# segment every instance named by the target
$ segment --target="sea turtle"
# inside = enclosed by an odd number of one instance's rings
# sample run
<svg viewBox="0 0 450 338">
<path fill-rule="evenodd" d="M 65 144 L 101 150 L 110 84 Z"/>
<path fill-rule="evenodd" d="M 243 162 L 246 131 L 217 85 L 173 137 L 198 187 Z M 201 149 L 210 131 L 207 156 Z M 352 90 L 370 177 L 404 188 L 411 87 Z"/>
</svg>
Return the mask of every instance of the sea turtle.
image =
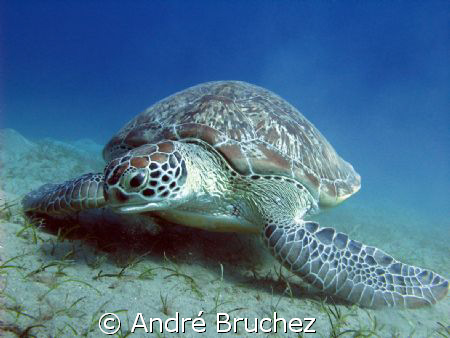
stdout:
<svg viewBox="0 0 450 338">
<path fill-rule="evenodd" d="M 325 293 L 365 307 L 397 306 L 411 308 L 434 303 L 446 295 L 449 283 L 445 278 L 429 270 L 401 263 L 378 248 L 365 245 L 330 227 L 321 227 L 315 222 L 304 220 L 305 216 L 338 204 L 360 189 L 360 177 L 351 165 L 340 157 L 317 129 L 295 108 L 277 95 L 266 89 L 241 81 L 219 81 L 200 84 L 163 99 L 135 117 L 112 138 L 103 150 L 103 158 L 109 162 L 103 174 L 86 174 L 76 179 L 57 185 L 46 185 L 26 196 L 22 203 L 27 216 L 42 216 L 59 218 L 72 217 L 91 209 L 101 210 L 121 216 L 121 221 L 133 224 L 138 218 L 141 223 L 153 216 L 183 225 L 217 231 L 235 231 L 260 233 L 269 250 L 285 267 Z"/>
</svg>

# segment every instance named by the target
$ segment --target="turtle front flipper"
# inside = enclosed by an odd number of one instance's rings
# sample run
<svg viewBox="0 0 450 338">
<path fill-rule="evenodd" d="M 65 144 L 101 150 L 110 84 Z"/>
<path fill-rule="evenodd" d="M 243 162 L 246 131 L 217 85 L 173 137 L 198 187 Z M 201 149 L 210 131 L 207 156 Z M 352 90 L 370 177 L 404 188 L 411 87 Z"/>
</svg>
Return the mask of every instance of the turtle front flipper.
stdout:
<svg viewBox="0 0 450 338">
<path fill-rule="evenodd" d="M 155 235 L 161 231 L 157 218 L 147 214 L 135 214 L 131 215 L 118 213 L 113 209 L 109 208 L 104 193 L 104 174 L 90 173 L 60 184 L 47 184 L 27 194 L 22 200 L 22 204 L 25 215 L 34 223 L 40 223 L 48 232 L 55 233 L 62 227 L 68 227 L 75 226 L 105 240 L 115 240 L 120 235 L 150 234 Z"/>
<path fill-rule="evenodd" d="M 85 209 L 105 207 L 105 201 L 103 188 L 104 184 L 103 174 L 98 174 L 88 173 L 76 179 L 67 181 L 60 184 L 47 184 L 27 194 L 22 201 L 23 210 L 28 217 L 38 215 L 43 216 L 45 215 L 58 218 L 60 215 L 63 218 L 68 215 L 73 214 Z"/>
<path fill-rule="evenodd" d="M 399 262 L 379 249 L 349 239 L 346 234 L 338 232 L 331 228 L 320 228 L 318 224 L 313 222 L 296 223 L 284 222 L 277 222 L 272 220 L 264 226 L 264 238 L 275 257 L 294 273 L 298 275 L 308 282 L 326 293 L 366 307 L 375 308 L 385 306 L 390 306 L 412 308 L 433 304 L 447 295 L 449 284 L 447 280 L 434 272 Z"/>
</svg>

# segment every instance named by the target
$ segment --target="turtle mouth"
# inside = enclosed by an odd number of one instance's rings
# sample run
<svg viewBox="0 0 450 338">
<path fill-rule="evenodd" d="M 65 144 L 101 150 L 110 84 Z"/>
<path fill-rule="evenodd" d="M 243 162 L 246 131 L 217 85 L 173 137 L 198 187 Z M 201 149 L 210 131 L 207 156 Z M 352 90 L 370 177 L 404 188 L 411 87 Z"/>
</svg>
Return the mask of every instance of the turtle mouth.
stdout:
<svg viewBox="0 0 450 338">
<path fill-rule="evenodd" d="M 122 205 L 110 206 L 114 211 L 120 213 L 125 214 L 138 213 L 160 209 L 160 205 L 157 203 L 147 203 L 145 204 L 132 204 Z"/>
</svg>

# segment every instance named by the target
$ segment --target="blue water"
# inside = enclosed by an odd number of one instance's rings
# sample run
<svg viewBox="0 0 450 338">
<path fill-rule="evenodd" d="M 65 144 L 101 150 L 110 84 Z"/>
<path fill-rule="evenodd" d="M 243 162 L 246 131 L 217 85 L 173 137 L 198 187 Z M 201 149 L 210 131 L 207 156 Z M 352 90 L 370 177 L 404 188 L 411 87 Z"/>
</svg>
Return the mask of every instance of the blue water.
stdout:
<svg viewBox="0 0 450 338">
<path fill-rule="evenodd" d="M 72 140 L 87 137 L 104 144 L 112 134 L 134 115 L 161 98 L 192 85 L 209 80 L 238 79 L 264 86 L 278 93 L 299 108 L 326 136 L 344 158 L 353 163 L 364 179 L 360 199 L 369 190 L 383 200 L 386 189 L 391 194 L 401 194 L 402 203 L 449 218 L 450 164 L 450 110 L 449 104 L 450 82 L 449 1 L 409 2 L 374 2 L 226 1 L 136 1 L 131 5 L 118 2 L 8 1 L 1 5 L 2 126 L 14 128 L 30 139 L 50 137 L 62 140 Z"/>
</svg>

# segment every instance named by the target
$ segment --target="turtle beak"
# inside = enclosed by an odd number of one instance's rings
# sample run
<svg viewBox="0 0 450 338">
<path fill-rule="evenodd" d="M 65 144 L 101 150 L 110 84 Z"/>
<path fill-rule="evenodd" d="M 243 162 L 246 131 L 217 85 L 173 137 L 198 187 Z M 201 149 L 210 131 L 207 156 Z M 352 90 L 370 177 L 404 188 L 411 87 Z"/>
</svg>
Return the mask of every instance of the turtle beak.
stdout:
<svg viewBox="0 0 450 338">
<path fill-rule="evenodd" d="M 152 211 L 160 209 L 160 205 L 156 203 L 150 203 L 146 204 L 141 204 L 131 205 L 133 204 L 127 205 L 123 205 L 115 207 L 113 205 L 112 207 L 116 212 L 125 214 L 136 213 L 140 213 L 148 211 Z"/>
<path fill-rule="evenodd" d="M 143 213 L 141 212 L 160 210 L 167 209 L 169 205 L 169 202 L 165 200 L 160 200 L 149 202 L 143 199 L 139 193 L 135 193 L 127 194 L 121 191 L 121 189 L 116 187 L 109 187 L 109 189 L 105 190 L 105 198 L 108 202 L 108 207 L 112 209 L 118 213 Z"/>
</svg>

